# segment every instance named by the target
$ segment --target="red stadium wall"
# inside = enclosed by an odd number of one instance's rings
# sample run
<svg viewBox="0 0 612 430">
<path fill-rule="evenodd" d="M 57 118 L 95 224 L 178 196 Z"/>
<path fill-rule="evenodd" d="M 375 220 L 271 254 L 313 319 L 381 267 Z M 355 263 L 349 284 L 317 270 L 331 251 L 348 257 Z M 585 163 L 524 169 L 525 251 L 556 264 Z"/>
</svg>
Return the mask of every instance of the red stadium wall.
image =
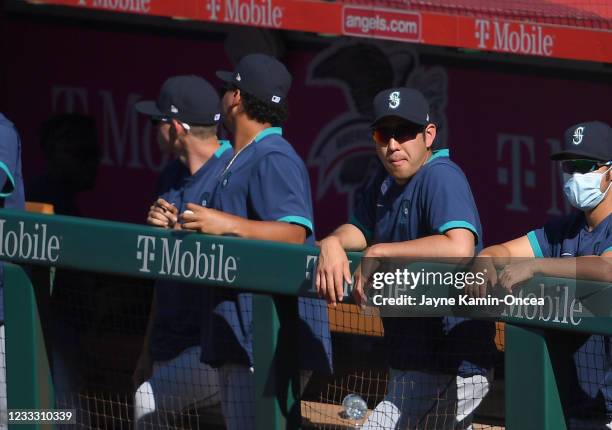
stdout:
<svg viewBox="0 0 612 430">
<path fill-rule="evenodd" d="M 308 165 L 312 180 L 318 237 L 346 219 L 350 202 L 372 166 L 373 146 L 368 137 L 368 117 L 372 96 L 380 89 L 394 85 L 417 86 L 427 94 L 442 125 L 438 143 L 450 148 L 452 157 L 466 171 L 478 204 L 487 243 L 505 240 L 541 224 L 546 218 L 566 211 L 558 173 L 547 157 L 558 144 L 566 126 L 592 118 L 612 123 L 609 105 L 612 95 L 612 84 L 588 75 L 567 79 L 551 68 L 534 73 L 525 67 L 508 66 L 508 70 L 480 63 L 421 56 L 414 46 L 402 43 L 331 39 L 328 46 L 318 50 L 304 47 L 288 50 L 283 60 L 294 74 L 294 85 L 290 95 L 291 117 L 284 133 Z M 85 216 L 142 223 L 153 196 L 156 175 L 163 164 L 150 123 L 131 109 L 135 101 L 155 97 L 162 82 L 170 75 L 197 73 L 215 83 L 214 70 L 232 67 L 223 41 L 207 40 L 206 35 L 190 36 L 137 31 L 107 31 L 84 25 L 67 26 L 27 19 L 8 19 L 0 28 L 5 43 L 1 71 L 3 78 L 0 110 L 15 122 L 22 136 L 25 179 L 35 177 L 43 168 L 38 128 L 52 113 L 75 112 L 91 114 L 96 118 L 103 157 L 95 189 L 81 194 L 78 202 Z"/>
</svg>

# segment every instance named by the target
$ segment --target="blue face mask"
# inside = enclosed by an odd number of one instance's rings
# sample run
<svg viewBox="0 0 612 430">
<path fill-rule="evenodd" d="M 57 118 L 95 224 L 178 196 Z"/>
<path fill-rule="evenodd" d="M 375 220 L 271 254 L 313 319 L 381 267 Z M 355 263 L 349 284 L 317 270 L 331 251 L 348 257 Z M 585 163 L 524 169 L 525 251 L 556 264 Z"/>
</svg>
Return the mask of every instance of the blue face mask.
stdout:
<svg viewBox="0 0 612 430">
<path fill-rule="evenodd" d="M 612 167 L 605 172 L 575 173 L 572 175 L 564 174 L 566 181 L 564 187 L 564 192 L 572 206 L 583 211 L 589 210 L 595 208 L 604 199 L 612 184 L 612 182 L 604 192 L 600 190 L 602 179 L 605 174 L 612 169 Z"/>
</svg>

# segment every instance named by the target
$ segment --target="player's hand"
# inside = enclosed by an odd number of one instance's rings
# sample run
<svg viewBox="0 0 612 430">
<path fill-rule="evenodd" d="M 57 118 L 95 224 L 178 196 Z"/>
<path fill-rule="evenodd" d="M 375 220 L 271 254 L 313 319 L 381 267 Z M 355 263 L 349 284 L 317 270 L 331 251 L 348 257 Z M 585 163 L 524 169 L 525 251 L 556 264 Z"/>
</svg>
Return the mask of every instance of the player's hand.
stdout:
<svg viewBox="0 0 612 430">
<path fill-rule="evenodd" d="M 475 275 L 475 281 L 466 285 L 465 292 L 469 297 L 476 298 L 483 298 L 487 297 L 487 292 L 493 290 L 496 286 L 498 282 L 498 275 L 492 257 L 484 256 L 479 256 L 473 260 L 474 262 L 471 268 L 471 272 Z M 484 279 L 483 283 L 478 279 Z"/>
<path fill-rule="evenodd" d="M 147 218 L 147 223 L 150 225 L 166 228 L 174 228 L 178 218 L 178 209 L 173 205 L 161 198 L 158 198 L 151 206 Z"/>
<path fill-rule="evenodd" d="M 362 268 L 362 263 L 357 268 L 354 273 L 354 283 L 352 291 L 353 298 L 356 304 L 363 310 L 367 301 L 364 283 L 365 285 L 366 278 L 364 275 Z"/>
<path fill-rule="evenodd" d="M 153 371 L 153 363 L 149 354 L 146 350 L 143 350 L 139 357 L 137 364 L 132 376 L 132 381 L 136 389 L 144 382 L 151 378 Z"/>
<path fill-rule="evenodd" d="M 217 235 L 230 234 L 233 229 L 233 216 L 217 210 L 204 207 L 191 203 L 187 203 L 185 212 L 180 215 L 183 230 L 190 230 L 208 234 Z"/>
<path fill-rule="evenodd" d="M 317 266 L 315 286 L 319 297 L 324 298 L 331 304 L 335 306 L 337 301 L 342 302 L 344 293 L 344 282 L 351 283 L 351 277 L 348 258 L 345 251 L 336 237 L 331 236 L 320 241 L 320 253 Z"/>
<path fill-rule="evenodd" d="M 354 283 L 352 293 L 355 302 L 362 310 L 365 309 L 367 302 L 367 296 L 370 286 L 369 282 L 373 274 L 380 265 L 380 261 L 376 252 L 376 246 L 372 246 L 364 250 L 362 260 L 353 275 Z"/>
<path fill-rule="evenodd" d="M 510 294 L 512 293 L 512 289 L 520 283 L 531 279 L 535 274 L 535 262 L 534 258 L 529 260 L 515 263 L 507 265 L 501 272 L 499 276 L 499 281 L 502 287 Z"/>
</svg>

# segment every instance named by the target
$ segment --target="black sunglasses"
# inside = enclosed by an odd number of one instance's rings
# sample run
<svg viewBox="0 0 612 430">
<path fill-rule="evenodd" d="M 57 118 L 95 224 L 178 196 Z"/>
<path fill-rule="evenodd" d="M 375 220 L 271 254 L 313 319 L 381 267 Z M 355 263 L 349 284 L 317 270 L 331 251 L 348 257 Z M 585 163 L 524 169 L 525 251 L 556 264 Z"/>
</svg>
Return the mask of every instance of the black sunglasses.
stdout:
<svg viewBox="0 0 612 430">
<path fill-rule="evenodd" d="M 393 138 L 398 142 L 402 143 L 415 138 L 419 133 L 424 131 L 425 127 L 415 124 L 402 124 L 402 125 L 391 127 L 376 127 L 373 131 L 373 139 L 377 144 L 382 146 L 387 145 L 389 141 Z"/>
<path fill-rule="evenodd" d="M 576 159 L 572 160 L 565 160 L 561 161 L 561 165 L 563 173 L 571 174 L 578 173 L 583 174 L 591 172 L 597 170 L 603 166 L 608 166 L 612 165 L 612 161 L 607 162 L 603 162 L 595 160 L 581 159 Z"/>
</svg>

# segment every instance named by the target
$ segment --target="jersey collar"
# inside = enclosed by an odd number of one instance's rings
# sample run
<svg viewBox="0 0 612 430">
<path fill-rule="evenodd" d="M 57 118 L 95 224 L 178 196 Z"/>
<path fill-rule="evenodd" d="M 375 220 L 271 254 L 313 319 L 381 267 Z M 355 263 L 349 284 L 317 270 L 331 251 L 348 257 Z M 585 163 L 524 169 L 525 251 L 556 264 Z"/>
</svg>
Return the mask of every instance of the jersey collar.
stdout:
<svg viewBox="0 0 612 430">
<path fill-rule="evenodd" d="M 450 156 L 449 151 L 449 149 L 441 149 L 433 151 L 432 156 L 427 160 L 425 164 L 426 164 L 438 158 L 445 157 L 449 158 L 448 157 Z"/>
<path fill-rule="evenodd" d="M 381 191 L 384 195 L 390 187 L 395 186 L 403 189 L 404 187 L 414 179 L 414 176 L 409 180 L 407 184 L 401 186 L 396 184 L 394 178 L 389 173 L 388 176 L 385 180 L 381 186 Z M 424 163 L 423 167 L 432 161 L 438 158 L 449 158 L 449 149 L 441 149 L 433 151 L 432 156 Z M 414 175 L 418 175 L 422 168 Z"/>
<path fill-rule="evenodd" d="M 232 147 L 229 141 L 225 140 L 219 140 L 220 146 L 213 154 L 214 158 L 218 159 L 223 154 L 227 151 L 231 149 Z M 193 181 L 197 178 L 203 174 L 202 172 L 206 171 L 206 167 L 212 159 L 212 157 L 208 161 L 201 166 L 193 175 L 189 175 L 186 179 L 187 183 Z"/>
<path fill-rule="evenodd" d="M 220 140 L 219 143 L 221 144 L 219 148 L 215 151 L 214 155 L 217 159 L 218 158 L 224 153 L 232 148 L 230 142 L 226 140 Z"/>
<path fill-rule="evenodd" d="M 256 143 L 260 141 L 266 137 L 272 135 L 277 135 L 282 136 L 282 128 L 280 127 L 270 127 L 261 131 L 254 139 L 254 143 Z"/>
<path fill-rule="evenodd" d="M 586 217 L 584 212 L 580 210 L 579 215 L 581 217 L 581 221 L 583 224 L 583 229 L 589 234 L 598 234 L 601 230 L 605 229 L 607 225 L 611 222 L 612 218 L 612 214 L 610 214 L 599 223 L 596 227 L 589 231 L 589 227 L 587 222 L 586 221 Z"/>
</svg>

